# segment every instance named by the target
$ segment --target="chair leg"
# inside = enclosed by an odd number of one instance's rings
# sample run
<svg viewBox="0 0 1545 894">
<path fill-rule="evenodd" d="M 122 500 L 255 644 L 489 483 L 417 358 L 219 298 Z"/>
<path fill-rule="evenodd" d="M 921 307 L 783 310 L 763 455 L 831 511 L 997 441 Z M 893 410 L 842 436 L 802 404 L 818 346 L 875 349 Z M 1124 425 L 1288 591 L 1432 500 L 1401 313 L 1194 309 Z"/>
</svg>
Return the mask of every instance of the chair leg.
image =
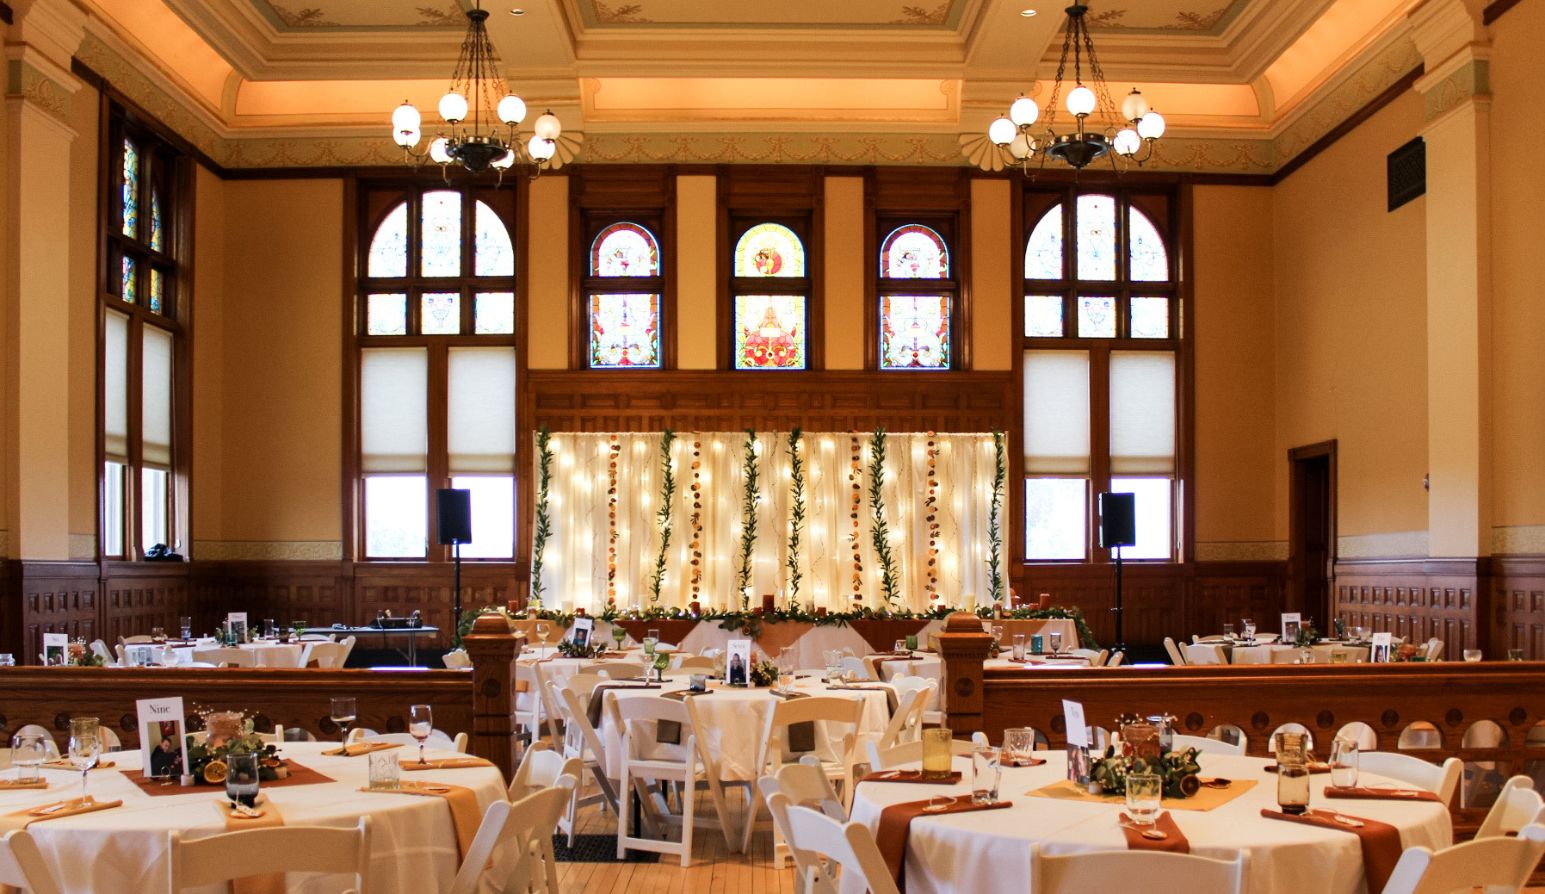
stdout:
<svg viewBox="0 0 1545 894">
<path fill-rule="evenodd" d="M 625 861 L 627 854 L 626 839 L 631 838 L 630 830 L 631 810 L 618 809 L 618 835 L 617 858 Z M 629 787 L 630 779 L 628 771 L 625 766 L 621 781 L 624 791 Z"/>
<path fill-rule="evenodd" d="M 695 786 L 693 780 L 689 777 L 682 792 L 682 810 L 683 820 L 682 824 L 680 865 L 684 868 L 690 867 L 692 856 L 693 832 L 695 823 L 696 807 Z"/>
<path fill-rule="evenodd" d="M 559 894 L 560 891 L 556 866 L 556 858 L 550 835 L 543 840 L 542 846 L 546 868 L 546 890 L 543 894 Z"/>
</svg>

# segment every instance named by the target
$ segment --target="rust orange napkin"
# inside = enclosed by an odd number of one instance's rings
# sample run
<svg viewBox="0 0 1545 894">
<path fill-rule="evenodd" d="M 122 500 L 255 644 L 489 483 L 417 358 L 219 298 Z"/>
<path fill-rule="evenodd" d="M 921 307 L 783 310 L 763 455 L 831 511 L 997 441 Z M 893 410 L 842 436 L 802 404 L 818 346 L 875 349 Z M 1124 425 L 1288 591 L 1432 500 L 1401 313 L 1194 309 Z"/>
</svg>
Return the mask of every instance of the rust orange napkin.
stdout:
<svg viewBox="0 0 1545 894">
<path fill-rule="evenodd" d="M 1002 801 L 984 805 L 975 804 L 969 793 L 954 797 L 943 809 L 929 810 L 930 800 L 905 802 L 888 806 L 882 810 L 876 839 L 879 850 L 900 891 L 905 892 L 904 866 L 906 850 L 912 821 L 919 817 L 1004 808 L 1011 806 L 1010 802 Z"/>
<path fill-rule="evenodd" d="M 947 776 L 940 778 L 931 778 L 925 777 L 921 769 L 905 770 L 882 771 L 869 774 L 861 778 L 858 782 L 882 782 L 928 784 L 955 784 L 961 781 L 963 775 L 959 772 L 952 772 Z"/>
<path fill-rule="evenodd" d="M 457 840 L 458 852 L 458 863 L 464 858 L 476 835 L 481 821 L 481 813 L 475 791 L 467 787 L 435 782 L 402 782 L 400 789 L 392 790 L 362 788 L 361 791 L 443 798 L 449 808 Z"/>
<path fill-rule="evenodd" d="M 255 816 L 230 810 L 229 802 L 216 802 L 217 809 L 224 815 L 226 832 L 234 832 L 269 827 L 279 827 L 284 825 L 283 817 L 272 802 L 265 801 L 257 808 L 261 815 Z M 231 894 L 286 894 L 285 873 L 279 872 L 234 879 L 230 884 Z"/>
<path fill-rule="evenodd" d="M 1125 812 L 1119 815 L 1121 825 L 1129 850 L 1148 850 L 1186 854 L 1190 853 L 1189 842 L 1174 820 L 1172 815 L 1167 811 L 1160 814 L 1153 825 L 1157 831 L 1165 833 L 1166 837 L 1162 839 L 1146 838 Z"/>
<path fill-rule="evenodd" d="M 400 743 L 382 742 L 361 742 L 347 745 L 339 748 L 326 750 L 321 753 L 327 756 L 344 756 L 348 757 L 359 756 L 382 750 L 401 747 Z"/>
<path fill-rule="evenodd" d="M 37 781 L 23 782 L 17 779 L 6 779 L 0 780 L 0 790 L 16 790 L 39 789 L 48 789 L 48 782 L 40 777 Z"/>
<path fill-rule="evenodd" d="M 1399 830 L 1395 826 L 1361 817 L 1355 817 L 1331 811 L 1311 810 L 1301 815 L 1291 815 L 1268 809 L 1261 809 L 1261 815 L 1268 818 L 1306 824 L 1355 834 L 1360 839 L 1368 894 L 1380 894 L 1402 855 L 1402 847 Z M 1350 825 L 1337 820 L 1338 815 L 1360 825 Z"/>
<path fill-rule="evenodd" d="M 72 799 L 40 805 L 0 816 L 0 833 L 22 829 L 35 822 L 56 819 L 114 808 L 122 804 L 122 800 L 100 801 L 88 797 L 84 803 L 79 799 Z"/>
<path fill-rule="evenodd" d="M 1327 786 L 1324 794 L 1331 798 L 1386 800 L 1397 800 L 1401 801 L 1422 800 L 1438 803 L 1442 803 L 1441 799 L 1434 793 L 1424 790 L 1396 788 L 1358 787 L 1347 787 Z"/>
<path fill-rule="evenodd" d="M 481 758 L 467 756 L 459 758 L 431 759 L 421 764 L 415 759 L 404 760 L 400 762 L 401 770 L 408 771 L 486 767 L 494 765 L 490 762 Z"/>
</svg>

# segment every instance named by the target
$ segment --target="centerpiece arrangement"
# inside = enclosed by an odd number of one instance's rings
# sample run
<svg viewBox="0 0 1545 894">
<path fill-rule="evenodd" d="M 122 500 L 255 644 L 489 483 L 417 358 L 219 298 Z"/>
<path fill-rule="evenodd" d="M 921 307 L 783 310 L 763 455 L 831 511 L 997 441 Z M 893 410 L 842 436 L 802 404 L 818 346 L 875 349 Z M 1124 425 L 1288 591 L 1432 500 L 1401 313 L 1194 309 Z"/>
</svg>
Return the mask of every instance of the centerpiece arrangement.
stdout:
<svg viewBox="0 0 1545 894">
<path fill-rule="evenodd" d="M 572 658 L 591 659 L 599 656 L 606 649 L 602 644 L 586 642 L 581 643 L 570 640 L 562 640 L 555 646 L 561 655 Z"/>
<path fill-rule="evenodd" d="M 253 721 L 238 712 L 212 712 L 204 716 L 205 735 L 202 739 L 192 734 L 188 735 L 187 749 L 190 774 L 199 782 L 217 785 L 223 785 L 229 772 L 229 761 L 233 756 L 256 755 L 261 781 L 271 781 L 286 778 L 289 774 L 288 768 L 276 745 L 262 740 L 255 731 Z"/>
<path fill-rule="evenodd" d="M 764 659 L 751 664 L 749 678 L 750 685 L 754 687 L 773 687 L 780 678 L 781 672 L 775 661 Z"/>
<path fill-rule="evenodd" d="M 1200 768 L 1197 758 L 1199 751 L 1193 747 L 1172 751 L 1168 746 L 1170 740 L 1169 723 L 1172 718 L 1157 716 L 1150 718 L 1124 716 L 1119 719 L 1120 733 L 1114 736 L 1102 756 L 1094 759 L 1089 766 L 1089 792 L 1099 794 L 1126 795 L 1128 777 L 1134 775 L 1156 775 L 1161 779 L 1163 797 L 1186 798 L 1194 795 L 1201 789 Z"/>
</svg>

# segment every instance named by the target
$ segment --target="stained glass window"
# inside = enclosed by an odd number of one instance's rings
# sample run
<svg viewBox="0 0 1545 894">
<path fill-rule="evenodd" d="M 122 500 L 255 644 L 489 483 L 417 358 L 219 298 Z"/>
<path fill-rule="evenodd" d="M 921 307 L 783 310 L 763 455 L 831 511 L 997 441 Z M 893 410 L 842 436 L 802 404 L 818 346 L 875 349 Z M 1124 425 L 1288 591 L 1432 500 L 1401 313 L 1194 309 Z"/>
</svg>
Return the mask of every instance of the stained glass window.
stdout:
<svg viewBox="0 0 1545 894">
<path fill-rule="evenodd" d="M 164 251 L 164 232 L 159 191 L 153 189 L 150 198 L 150 247 L 156 251 Z"/>
<path fill-rule="evenodd" d="M 407 295 L 403 293 L 379 293 L 367 295 L 367 311 L 366 332 L 370 335 L 407 335 Z"/>
<path fill-rule="evenodd" d="M 133 238 L 138 236 L 139 209 L 140 161 L 139 149 L 133 141 L 126 138 L 123 140 L 122 169 L 121 205 L 122 233 Z"/>
<path fill-rule="evenodd" d="M 1130 335 L 1134 338 L 1169 338 L 1169 299 L 1164 297 L 1131 297 L 1130 302 Z"/>
<path fill-rule="evenodd" d="M 452 335 L 459 334 L 461 329 L 461 316 L 460 312 L 461 294 L 453 292 L 440 292 L 436 293 L 425 293 L 421 298 L 421 309 L 420 330 L 423 335 Z"/>
<path fill-rule="evenodd" d="M 151 311 L 157 313 L 164 313 L 164 288 L 162 271 L 152 265 L 149 269 L 149 306 Z"/>
<path fill-rule="evenodd" d="M 1079 296 L 1077 300 L 1078 324 L 1078 336 L 1085 338 L 1113 338 L 1117 335 L 1116 300 L 1112 297 Z"/>
<path fill-rule="evenodd" d="M 805 277 L 805 258 L 803 246 L 796 234 L 786 226 L 774 223 L 762 223 L 749 228 L 738 241 L 734 256 L 734 275 L 738 277 Z"/>
<path fill-rule="evenodd" d="M 1133 206 L 1129 209 L 1128 232 L 1130 247 L 1129 278 L 1134 281 L 1161 282 L 1169 280 L 1168 256 L 1164 243 L 1152 221 Z"/>
<path fill-rule="evenodd" d="M 632 222 L 620 222 L 607 227 L 597 235 L 591 246 L 590 275 L 601 277 L 651 277 L 660 275 L 660 263 L 658 243 L 648 229 Z"/>
<path fill-rule="evenodd" d="M 736 297 L 734 324 L 734 363 L 736 369 L 804 369 L 806 362 L 805 297 L 793 295 L 741 295 Z"/>
<path fill-rule="evenodd" d="M 1025 299 L 1025 337 L 1061 337 L 1064 333 L 1063 308 L 1063 298 L 1057 295 L 1027 295 Z"/>
<path fill-rule="evenodd" d="M 881 252 L 881 277 L 897 278 L 949 279 L 949 259 L 948 250 L 942 237 L 930 227 L 913 224 L 897 228 L 885 239 Z"/>
<path fill-rule="evenodd" d="M 950 301 L 947 295 L 888 295 L 881 299 L 881 367 L 888 369 L 943 369 L 949 366 L 951 350 L 950 339 Z"/>
<path fill-rule="evenodd" d="M 126 303 L 137 303 L 137 288 L 136 263 L 131 257 L 122 257 L 121 275 L 120 296 Z"/>
<path fill-rule="evenodd" d="M 1039 221 L 1029 237 L 1025 260 L 1025 279 L 1061 279 L 1063 275 L 1063 220 L 1062 206 L 1058 204 L 1048 211 Z"/>
<path fill-rule="evenodd" d="M 1082 280 L 1114 280 L 1116 276 L 1116 209 L 1114 197 L 1106 195 L 1082 195 L 1077 198 L 1076 225 L 1077 277 Z"/>
<path fill-rule="evenodd" d="M 458 276 L 461 272 L 461 217 L 462 197 L 460 193 L 446 190 L 424 193 L 422 201 L 420 247 L 421 257 L 421 274 L 425 276 Z"/>
<path fill-rule="evenodd" d="M 475 206 L 474 229 L 474 271 L 476 276 L 514 276 L 514 251 L 508 230 L 493 208 L 481 201 L 477 201 Z"/>
<path fill-rule="evenodd" d="M 407 212 L 408 207 L 405 201 L 388 213 L 376 230 L 370 245 L 367 264 L 367 277 L 393 278 L 407 276 L 407 243 L 408 235 Z"/>
<path fill-rule="evenodd" d="M 660 363 L 659 316 L 659 294 L 597 294 L 590 297 L 589 364 L 591 368 L 613 368 L 658 367 Z"/>
<path fill-rule="evenodd" d="M 474 333 L 479 334 L 512 334 L 514 330 L 514 292 L 509 292 L 477 293 L 474 298 Z"/>
</svg>

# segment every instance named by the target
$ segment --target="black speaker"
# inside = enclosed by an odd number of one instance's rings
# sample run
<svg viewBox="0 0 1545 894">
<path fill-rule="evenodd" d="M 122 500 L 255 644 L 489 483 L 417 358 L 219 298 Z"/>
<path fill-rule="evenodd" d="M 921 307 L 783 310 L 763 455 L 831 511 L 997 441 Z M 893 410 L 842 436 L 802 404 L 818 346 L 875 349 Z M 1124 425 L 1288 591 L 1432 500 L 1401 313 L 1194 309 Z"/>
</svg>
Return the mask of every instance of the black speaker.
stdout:
<svg viewBox="0 0 1545 894">
<path fill-rule="evenodd" d="M 1098 503 L 1100 518 L 1100 548 L 1136 546 L 1135 514 L 1135 494 L 1107 492 L 1099 494 Z"/>
<path fill-rule="evenodd" d="M 472 541 L 470 510 L 470 489 L 439 489 L 437 493 L 438 525 L 438 542 L 443 545 L 449 545 L 455 542 L 468 543 Z"/>
</svg>

